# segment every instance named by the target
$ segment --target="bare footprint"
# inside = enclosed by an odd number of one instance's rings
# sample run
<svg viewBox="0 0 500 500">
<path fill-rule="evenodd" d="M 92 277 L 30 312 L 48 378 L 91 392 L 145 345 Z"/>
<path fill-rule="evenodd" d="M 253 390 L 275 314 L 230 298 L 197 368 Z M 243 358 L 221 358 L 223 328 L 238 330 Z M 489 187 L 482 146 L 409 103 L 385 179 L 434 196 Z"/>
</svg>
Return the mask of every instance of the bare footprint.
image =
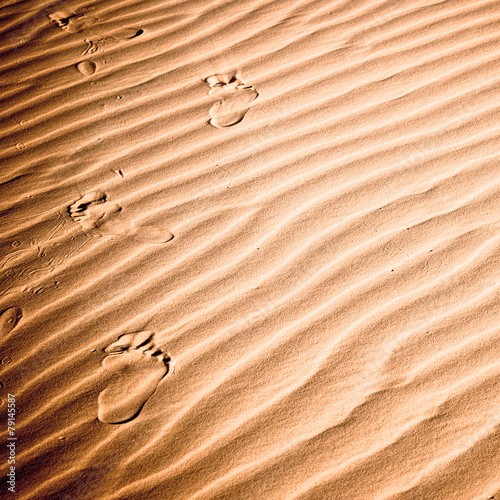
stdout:
<svg viewBox="0 0 500 500">
<path fill-rule="evenodd" d="M 76 33 L 82 31 L 96 23 L 98 19 L 94 17 L 88 17 L 83 14 L 79 14 L 69 11 L 62 10 L 53 13 L 48 16 L 51 22 L 58 27 L 71 33 Z"/>
<path fill-rule="evenodd" d="M 170 230 L 146 225 L 137 225 L 132 221 L 121 216 L 122 207 L 116 202 L 112 202 L 107 199 L 107 195 L 101 191 L 95 191 L 85 195 L 68 207 L 68 212 L 70 216 L 74 221 L 79 223 L 84 231 L 99 230 L 104 236 L 129 236 L 138 241 L 148 243 L 164 243 L 173 239 L 174 235 Z"/>
<path fill-rule="evenodd" d="M 95 191 L 85 195 L 68 207 L 68 213 L 73 220 L 80 223 L 81 227 L 86 231 L 97 228 L 102 225 L 107 221 L 120 212 L 122 207 L 118 203 L 108 201 L 105 193 L 101 191 Z"/>
<path fill-rule="evenodd" d="M 210 123 L 217 128 L 222 128 L 231 126 L 241 122 L 248 111 L 251 104 L 259 95 L 257 91 L 251 86 L 244 85 L 241 80 L 234 76 L 221 74 L 208 77 L 206 81 L 211 88 L 209 95 L 219 100 L 219 102 L 213 105 L 210 111 L 211 118 Z"/>
<path fill-rule="evenodd" d="M 110 424 L 126 422 L 137 416 L 145 403 L 154 392 L 159 383 L 168 372 L 170 358 L 164 355 L 162 351 L 156 347 L 153 341 L 154 334 L 150 332 L 139 332 L 123 335 L 114 343 L 104 350 L 108 355 L 103 361 L 103 367 L 117 377 L 110 382 L 108 387 L 101 392 L 98 399 L 98 418 L 101 422 Z"/>
<path fill-rule="evenodd" d="M 17 306 L 13 306 L 5 310 L 0 313 L 0 336 L 4 336 L 11 332 L 15 327 L 18 323 L 22 317 L 22 312 L 21 308 Z"/>
<path fill-rule="evenodd" d="M 87 48 L 81 55 L 86 55 L 95 53 L 105 45 L 135 38 L 143 34 L 145 30 L 134 28 L 125 28 L 108 34 L 98 35 L 93 35 L 83 40 L 87 44 Z"/>
</svg>

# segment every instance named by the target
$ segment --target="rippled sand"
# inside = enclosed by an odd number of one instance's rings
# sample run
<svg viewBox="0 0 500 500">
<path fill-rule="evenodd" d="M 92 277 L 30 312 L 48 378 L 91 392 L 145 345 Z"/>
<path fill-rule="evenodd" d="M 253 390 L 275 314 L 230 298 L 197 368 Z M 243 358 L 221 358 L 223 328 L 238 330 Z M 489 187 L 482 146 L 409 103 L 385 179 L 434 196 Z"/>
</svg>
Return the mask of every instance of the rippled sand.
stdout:
<svg viewBox="0 0 500 500">
<path fill-rule="evenodd" d="M 91 3 L 23 0 L 1 6 L 0 320 L 1 398 L 5 416 L 8 393 L 16 399 L 16 498 L 27 500 L 477 500 L 500 499 L 500 71 L 499 1 L 235 0 L 110 0 Z M 1 464 L 2 492 L 6 492 L 7 460 Z"/>
</svg>

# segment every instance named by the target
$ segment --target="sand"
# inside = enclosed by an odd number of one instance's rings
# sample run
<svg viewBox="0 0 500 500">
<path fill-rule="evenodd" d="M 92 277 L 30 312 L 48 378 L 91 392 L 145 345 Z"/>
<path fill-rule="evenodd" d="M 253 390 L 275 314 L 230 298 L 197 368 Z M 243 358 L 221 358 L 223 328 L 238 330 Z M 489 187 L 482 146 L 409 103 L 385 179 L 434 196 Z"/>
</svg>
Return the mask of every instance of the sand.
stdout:
<svg viewBox="0 0 500 500">
<path fill-rule="evenodd" d="M 483 500 L 500 498 L 500 58 L 500 1 L 230 0 L 133 0 L 81 1 L 7 0 L 1 8 L 0 333 L 2 437 L 1 497 L 22 499 L 171 500 Z"/>
</svg>

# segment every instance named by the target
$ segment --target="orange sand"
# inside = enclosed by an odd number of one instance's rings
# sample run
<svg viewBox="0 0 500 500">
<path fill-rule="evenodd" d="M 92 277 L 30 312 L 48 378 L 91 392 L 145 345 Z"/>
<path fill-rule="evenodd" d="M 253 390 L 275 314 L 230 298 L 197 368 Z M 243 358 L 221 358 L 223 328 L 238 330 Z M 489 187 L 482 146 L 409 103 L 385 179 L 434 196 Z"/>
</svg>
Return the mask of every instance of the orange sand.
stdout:
<svg viewBox="0 0 500 500">
<path fill-rule="evenodd" d="M 500 1 L 318 0 L 164 0 L 63 1 L 7 0 L 1 8 L 1 59 L 0 331 L 2 442 L 8 442 L 8 394 L 15 395 L 15 499 L 178 500 L 481 500 L 500 499 L 500 72 Z M 0 497 L 10 498 L 5 447 L 0 468 Z"/>
</svg>

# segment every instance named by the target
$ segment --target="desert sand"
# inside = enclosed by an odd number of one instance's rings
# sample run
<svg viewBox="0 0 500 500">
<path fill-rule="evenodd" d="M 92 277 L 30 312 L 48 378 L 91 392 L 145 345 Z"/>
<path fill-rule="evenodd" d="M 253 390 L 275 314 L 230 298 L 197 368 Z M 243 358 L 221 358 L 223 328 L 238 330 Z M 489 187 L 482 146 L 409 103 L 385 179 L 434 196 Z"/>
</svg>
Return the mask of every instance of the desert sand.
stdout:
<svg viewBox="0 0 500 500">
<path fill-rule="evenodd" d="M 0 321 L 1 497 L 28 500 L 486 500 L 500 497 L 500 1 L 431 0 L 124 0 L 82 1 L 6 0 L 1 8 Z"/>
</svg>

